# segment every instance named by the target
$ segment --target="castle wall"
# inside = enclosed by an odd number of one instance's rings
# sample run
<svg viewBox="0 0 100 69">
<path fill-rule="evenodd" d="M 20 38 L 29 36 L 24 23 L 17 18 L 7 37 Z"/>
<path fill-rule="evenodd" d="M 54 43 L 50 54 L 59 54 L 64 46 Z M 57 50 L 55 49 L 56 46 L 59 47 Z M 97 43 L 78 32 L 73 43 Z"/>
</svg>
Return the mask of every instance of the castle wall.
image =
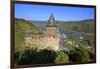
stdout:
<svg viewBox="0 0 100 69">
<path fill-rule="evenodd" d="M 45 40 L 45 44 L 47 48 L 50 48 L 55 50 L 59 50 L 59 38 L 57 37 L 46 37 Z"/>
<path fill-rule="evenodd" d="M 59 50 L 59 42 L 60 40 L 58 36 L 52 37 L 54 36 L 49 36 L 37 35 L 33 35 L 33 38 L 32 36 L 30 37 L 25 37 L 25 45 L 27 46 L 31 46 L 31 47 L 35 46 L 41 49 L 48 48 L 56 50 Z"/>
</svg>

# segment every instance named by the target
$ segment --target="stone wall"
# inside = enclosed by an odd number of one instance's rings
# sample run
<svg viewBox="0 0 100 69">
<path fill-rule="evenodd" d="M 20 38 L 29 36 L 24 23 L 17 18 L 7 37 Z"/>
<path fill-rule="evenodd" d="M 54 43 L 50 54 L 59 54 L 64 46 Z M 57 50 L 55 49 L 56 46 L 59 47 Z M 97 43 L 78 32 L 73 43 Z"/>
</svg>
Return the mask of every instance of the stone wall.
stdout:
<svg viewBox="0 0 100 69">
<path fill-rule="evenodd" d="M 44 34 L 42 36 L 41 34 L 35 35 L 33 33 L 33 35 L 25 37 L 25 45 L 28 46 L 32 47 L 35 46 L 42 49 L 47 48 L 54 49 L 55 50 L 59 50 L 59 43 L 60 39 L 58 35 L 54 36 L 48 36 Z"/>
</svg>

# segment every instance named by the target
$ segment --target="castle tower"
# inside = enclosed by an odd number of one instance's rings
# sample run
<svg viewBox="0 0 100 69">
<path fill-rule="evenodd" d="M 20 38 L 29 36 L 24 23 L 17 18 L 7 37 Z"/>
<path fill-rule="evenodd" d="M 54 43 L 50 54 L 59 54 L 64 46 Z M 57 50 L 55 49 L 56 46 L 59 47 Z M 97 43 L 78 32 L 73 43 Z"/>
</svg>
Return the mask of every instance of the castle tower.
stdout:
<svg viewBox="0 0 100 69">
<path fill-rule="evenodd" d="M 55 35 L 57 32 L 57 27 L 56 22 L 52 13 L 50 17 L 49 16 L 48 25 L 46 27 L 46 34 L 49 36 L 55 36 Z"/>
<path fill-rule="evenodd" d="M 45 41 L 45 45 L 48 49 L 48 47 L 55 50 L 59 50 L 59 43 L 60 39 L 57 31 L 57 27 L 56 22 L 52 13 L 51 16 L 49 18 L 48 23 L 46 27 L 46 29 L 45 36 L 46 34 Z"/>
<path fill-rule="evenodd" d="M 28 32 L 27 30 L 27 36 L 25 38 L 25 45 L 28 46 L 33 46 L 31 47 L 36 46 L 41 49 L 49 48 L 55 50 L 59 50 L 59 45 L 60 47 L 59 43 L 60 41 L 59 32 L 57 31 L 57 27 L 56 22 L 52 13 L 50 17 L 49 18 L 47 26 L 46 24 L 46 29 L 45 33 L 39 34 L 41 33 L 35 34 L 31 34 L 30 31 L 31 33 L 30 29 Z"/>
</svg>

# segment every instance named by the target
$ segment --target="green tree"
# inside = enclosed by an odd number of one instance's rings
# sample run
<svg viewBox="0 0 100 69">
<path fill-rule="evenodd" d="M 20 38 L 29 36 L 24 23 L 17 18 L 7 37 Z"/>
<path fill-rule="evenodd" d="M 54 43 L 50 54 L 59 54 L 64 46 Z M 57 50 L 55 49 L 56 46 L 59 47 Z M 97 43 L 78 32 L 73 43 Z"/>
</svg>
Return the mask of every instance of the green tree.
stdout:
<svg viewBox="0 0 100 69">
<path fill-rule="evenodd" d="M 84 47 L 80 46 L 81 47 L 75 47 L 75 46 L 71 49 L 70 49 L 68 53 L 70 61 L 75 62 L 88 62 L 88 61 L 90 57 L 88 50 Z"/>
<path fill-rule="evenodd" d="M 81 53 L 79 49 L 80 48 L 74 47 L 72 48 L 74 49 L 69 50 L 68 55 L 69 53 L 69 58 L 71 62 L 80 62 L 81 60 Z"/>
<path fill-rule="evenodd" d="M 41 64 L 50 63 L 54 63 L 56 53 L 54 52 L 56 51 L 45 49 L 39 49 L 36 47 L 31 48 L 27 47 L 24 47 L 24 48 L 18 51 L 17 50 L 15 54 L 16 64 L 20 65 L 33 64 Z"/>
<path fill-rule="evenodd" d="M 88 62 L 90 57 L 89 53 L 87 49 L 83 47 L 80 48 L 81 56 L 81 61 L 84 62 Z"/>
<path fill-rule="evenodd" d="M 56 54 L 55 62 L 56 64 L 60 64 L 69 63 L 69 58 L 67 54 L 61 51 L 57 51 Z"/>
</svg>

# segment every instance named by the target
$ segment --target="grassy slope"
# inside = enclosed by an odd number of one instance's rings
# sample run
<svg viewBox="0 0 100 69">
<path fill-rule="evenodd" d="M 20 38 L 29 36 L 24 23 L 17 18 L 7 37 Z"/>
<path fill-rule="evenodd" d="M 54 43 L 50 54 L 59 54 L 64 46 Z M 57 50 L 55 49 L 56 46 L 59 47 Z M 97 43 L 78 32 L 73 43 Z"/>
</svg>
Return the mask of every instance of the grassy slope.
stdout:
<svg viewBox="0 0 100 69">
<path fill-rule="evenodd" d="M 24 35 L 27 30 L 32 29 L 33 33 L 38 33 L 39 31 L 34 25 L 29 22 L 22 19 L 15 19 L 15 49 L 18 49 L 24 41 Z"/>
<path fill-rule="evenodd" d="M 87 21 L 82 21 L 80 22 L 75 22 L 77 23 L 72 22 L 66 23 L 62 23 L 58 26 L 63 30 L 67 30 L 74 31 L 78 32 L 89 33 L 93 34 L 94 32 L 94 26 L 93 22 Z"/>
</svg>

